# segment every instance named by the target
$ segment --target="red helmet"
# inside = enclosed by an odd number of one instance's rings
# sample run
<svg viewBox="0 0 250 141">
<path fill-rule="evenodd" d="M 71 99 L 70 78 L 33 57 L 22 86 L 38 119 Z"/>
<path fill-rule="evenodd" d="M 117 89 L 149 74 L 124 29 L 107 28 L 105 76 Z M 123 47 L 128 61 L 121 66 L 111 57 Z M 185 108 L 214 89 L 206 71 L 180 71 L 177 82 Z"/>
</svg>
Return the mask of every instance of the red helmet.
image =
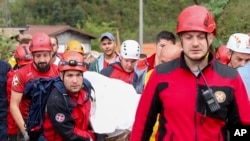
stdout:
<svg viewBox="0 0 250 141">
<path fill-rule="evenodd" d="M 228 64 L 229 60 L 229 52 L 230 52 L 229 48 L 226 47 L 226 45 L 222 45 L 217 49 L 216 53 L 215 58 L 219 60 L 220 62 L 224 64 Z"/>
<path fill-rule="evenodd" d="M 32 62 L 32 57 L 31 53 L 29 49 L 29 45 L 27 44 L 21 44 L 16 48 L 15 52 L 14 57 L 17 62 L 18 66 L 26 65 L 27 64 L 31 62 Z"/>
<path fill-rule="evenodd" d="M 178 18 L 177 26 L 176 31 L 177 34 L 182 32 L 189 31 L 198 31 L 210 33 L 216 34 L 216 25 L 212 15 L 208 10 L 208 9 L 202 6 L 197 5 L 193 5 L 186 8 L 181 12 Z"/>
<path fill-rule="evenodd" d="M 43 33 L 37 33 L 33 35 L 30 43 L 30 50 L 32 53 L 38 51 L 52 51 L 52 47 L 51 43 L 50 38 L 47 34 Z"/>
<path fill-rule="evenodd" d="M 60 72 L 68 70 L 75 70 L 82 71 L 82 72 L 86 71 L 86 64 L 85 64 L 83 55 L 77 52 L 73 51 L 68 51 L 64 53 L 62 59 L 61 57 L 61 61 L 59 63 L 58 68 Z"/>
</svg>

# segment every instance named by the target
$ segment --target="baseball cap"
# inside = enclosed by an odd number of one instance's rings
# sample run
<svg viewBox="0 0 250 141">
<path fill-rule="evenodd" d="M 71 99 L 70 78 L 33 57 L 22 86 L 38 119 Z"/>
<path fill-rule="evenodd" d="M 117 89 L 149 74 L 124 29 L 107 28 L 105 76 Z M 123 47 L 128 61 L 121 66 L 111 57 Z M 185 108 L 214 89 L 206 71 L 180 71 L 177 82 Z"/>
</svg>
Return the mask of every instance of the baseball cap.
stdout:
<svg viewBox="0 0 250 141">
<path fill-rule="evenodd" d="M 109 32 L 106 32 L 102 34 L 100 38 L 100 40 L 101 42 L 104 37 L 105 37 L 113 41 L 115 40 L 115 37 L 113 36 L 114 35 Z"/>
</svg>

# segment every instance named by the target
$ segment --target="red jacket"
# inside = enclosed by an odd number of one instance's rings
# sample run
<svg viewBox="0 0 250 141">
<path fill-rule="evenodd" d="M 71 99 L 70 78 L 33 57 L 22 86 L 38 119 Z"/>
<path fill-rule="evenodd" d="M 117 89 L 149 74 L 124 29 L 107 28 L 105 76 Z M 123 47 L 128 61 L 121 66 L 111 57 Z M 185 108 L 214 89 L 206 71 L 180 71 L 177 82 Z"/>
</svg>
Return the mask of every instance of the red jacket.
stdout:
<svg viewBox="0 0 250 141">
<path fill-rule="evenodd" d="M 94 136 L 93 132 L 90 128 L 89 120 L 90 114 L 91 101 L 90 101 L 86 91 L 82 90 L 77 94 L 73 94 L 64 96 L 56 89 L 54 89 L 51 93 L 48 99 L 47 104 L 47 113 L 46 113 L 43 126 L 44 130 L 44 137 L 49 141 L 60 141 L 65 140 L 69 141 L 73 140 L 82 141 L 92 141 L 94 140 Z"/>
<path fill-rule="evenodd" d="M 136 141 L 149 140 L 154 125 L 157 118 L 157 114 L 160 113 L 158 131 L 156 135 L 156 141 L 213 141 L 225 141 L 224 130 L 222 130 L 226 125 L 230 127 L 230 125 L 245 124 L 250 125 L 250 105 L 244 85 L 237 71 L 234 69 L 220 63 L 214 60 L 211 54 L 209 56 L 209 64 L 202 70 L 203 78 L 201 73 L 197 76 L 192 73 L 185 63 L 183 53 L 181 57 L 170 62 L 164 63 L 156 67 L 151 76 L 142 95 L 137 109 L 136 116 L 131 135 L 131 141 Z M 207 90 L 207 86 L 205 83 L 205 78 L 208 85 L 213 91 L 213 93 L 217 100 L 221 108 L 215 112 L 211 112 L 201 92 Z"/>
<path fill-rule="evenodd" d="M 59 74 L 57 66 L 51 63 L 50 65 L 50 69 L 46 72 L 41 72 L 37 70 L 34 66 L 34 63 L 30 63 L 21 68 L 17 70 L 13 78 L 12 88 L 10 88 L 14 91 L 21 93 L 23 93 L 25 89 L 26 85 L 27 82 L 32 79 L 37 78 L 52 78 L 58 75 Z M 24 119 L 27 119 L 28 113 L 29 112 L 30 100 L 24 97 L 22 97 L 22 100 L 20 104 L 21 110 L 20 110 L 22 115 Z"/>
<path fill-rule="evenodd" d="M 134 71 L 129 73 L 124 71 L 124 70 L 121 65 L 120 62 L 116 62 L 116 63 L 111 64 L 107 67 L 103 69 L 100 73 L 108 77 L 118 79 L 123 81 L 129 84 L 133 84 L 134 76 Z"/>
<path fill-rule="evenodd" d="M 155 58 L 156 54 L 155 53 L 150 56 L 146 58 L 146 60 L 148 64 L 148 71 L 149 71 L 155 67 L 154 64 L 155 66 Z"/>
<path fill-rule="evenodd" d="M 16 135 L 18 132 L 18 127 L 15 121 L 10 112 L 10 102 L 11 92 L 11 88 L 13 77 L 14 75 L 16 70 L 13 69 L 9 71 L 7 75 L 8 79 L 7 80 L 7 92 L 8 108 L 7 120 L 8 128 L 8 134 L 11 135 Z"/>
</svg>

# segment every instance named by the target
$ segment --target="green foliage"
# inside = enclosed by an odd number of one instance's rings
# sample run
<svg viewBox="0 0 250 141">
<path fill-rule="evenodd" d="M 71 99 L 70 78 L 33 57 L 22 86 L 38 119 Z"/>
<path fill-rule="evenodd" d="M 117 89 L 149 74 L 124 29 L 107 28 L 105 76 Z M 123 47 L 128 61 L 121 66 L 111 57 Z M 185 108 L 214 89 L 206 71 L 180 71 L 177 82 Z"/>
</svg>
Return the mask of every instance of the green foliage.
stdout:
<svg viewBox="0 0 250 141">
<path fill-rule="evenodd" d="M 13 51 L 14 51 L 15 47 L 15 41 L 9 38 L 7 38 L 3 36 L 0 35 L 0 53 L 1 51 L 0 56 L 0 58 L 7 61 L 11 56 Z"/>
<path fill-rule="evenodd" d="M 207 3 L 202 3 L 202 5 L 203 5 L 209 9 L 211 11 L 215 18 L 216 19 L 222 14 L 226 5 L 228 4 L 229 0 L 211 0 Z"/>
<path fill-rule="evenodd" d="M 218 36 L 220 37 L 224 44 L 226 44 L 228 39 L 231 34 L 239 32 L 244 33 L 249 33 L 250 31 L 250 27 L 248 19 L 249 19 L 250 15 L 250 13 L 245 9 L 249 9 L 250 5 L 249 1 L 247 0 L 231 0 L 230 2 L 225 8 L 222 15 L 219 17 L 217 22 L 218 28 Z"/>
<path fill-rule="evenodd" d="M 17 27 L 18 26 L 24 26 L 28 24 L 48 24 L 52 25 L 67 24 L 97 36 L 104 32 L 108 31 L 115 34 L 117 29 L 119 32 L 120 42 L 126 39 L 130 39 L 139 40 L 139 0 L 84 0 L 86 1 L 78 0 L 41 0 L 37 1 L 31 0 L 17 0 L 14 2 L 9 4 L 11 15 L 11 26 Z M 162 30 L 168 30 L 175 33 L 175 30 L 177 17 L 181 10 L 190 5 L 197 4 L 203 5 L 207 7 L 211 10 L 215 18 L 217 25 L 217 35 L 212 46 L 217 47 L 223 43 L 224 45 L 230 35 L 235 32 L 244 32 L 248 33 L 250 30 L 250 26 L 247 19 L 250 17 L 250 13 L 244 9 L 249 9 L 250 3 L 246 0 L 169 0 L 143 0 L 143 38 L 144 42 L 154 42 L 156 34 Z M 92 41 L 92 46 L 99 51 L 99 40 Z M 0 18 L 0 25 L 5 21 Z"/>
<path fill-rule="evenodd" d="M 218 19 L 223 13 L 224 9 L 229 2 L 229 0 L 211 0 L 207 3 L 202 3 L 202 5 L 204 5 L 206 7 L 211 11 L 214 16 L 215 20 L 217 24 L 217 35 L 218 35 L 219 28 L 218 27 L 218 23 L 217 23 Z M 212 46 L 215 51 L 217 47 L 218 48 L 219 46 L 223 44 L 223 42 L 221 38 L 220 38 L 221 36 L 216 36 L 213 42 Z"/>
<path fill-rule="evenodd" d="M 115 35 L 116 29 L 117 29 L 115 25 L 116 25 L 114 21 L 108 22 L 110 23 L 104 22 L 99 23 L 101 24 L 96 24 L 91 18 L 90 16 L 87 21 L 85 23 L 84 28 L 81 24 L 77 24 L 77 28 L 78 28 L 84 31 L 85 32 L 93 34 L 97 36 L 98 38 L 102 33 L 106 32 L 110 32 L 114 35 Z M 99 47 L 99 37 L 97 40 L 93 40 L 91 43 L 93 51 L 94 50 L 101 51 Z"/>
</svg>

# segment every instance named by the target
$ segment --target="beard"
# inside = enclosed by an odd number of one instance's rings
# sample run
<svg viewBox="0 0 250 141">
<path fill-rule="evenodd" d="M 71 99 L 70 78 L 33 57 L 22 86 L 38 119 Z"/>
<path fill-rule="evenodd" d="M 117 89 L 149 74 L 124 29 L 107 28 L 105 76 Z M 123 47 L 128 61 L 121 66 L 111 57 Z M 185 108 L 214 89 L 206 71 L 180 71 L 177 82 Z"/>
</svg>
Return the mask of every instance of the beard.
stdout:
<svg viewBox="0 0 250 141">
<path fill-rule="evenodd" d="M 50 66 L 50 64 L 46 62 L 35 63 L 34 61 L 34 63 L 37 69 L 41 72 L 47 72 L 49 70 Z"/>
</svg>

